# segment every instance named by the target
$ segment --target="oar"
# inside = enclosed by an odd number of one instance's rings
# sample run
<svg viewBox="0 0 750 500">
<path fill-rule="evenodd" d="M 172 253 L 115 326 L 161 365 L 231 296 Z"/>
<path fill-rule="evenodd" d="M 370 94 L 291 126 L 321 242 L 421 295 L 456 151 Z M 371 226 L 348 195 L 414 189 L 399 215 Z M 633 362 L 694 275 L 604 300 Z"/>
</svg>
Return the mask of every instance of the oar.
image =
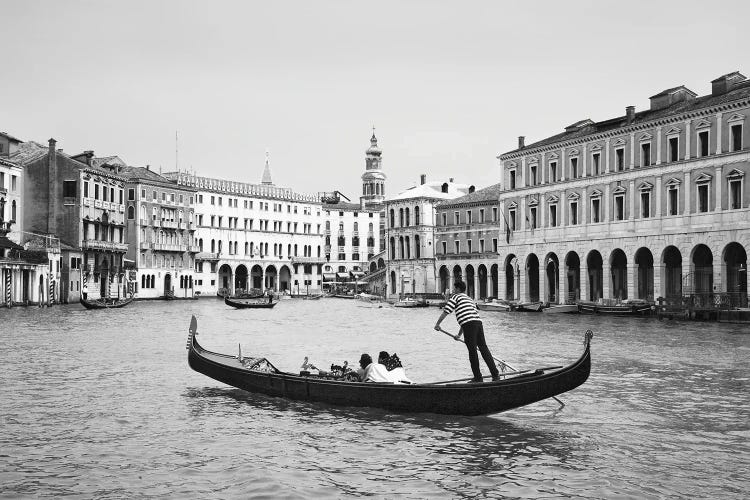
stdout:
<svg viewBox="0 0 750 500">
<path fill-rule="evenodd" d="M 501 363 L 503 366 L 515 371 L 516 373 L 520 371 L 503 360 L 492 356 L 495 361 Z M 459 341 L 465 344 L 465 341 L 457 337 L 444 329 L 440 328 L 440 331 L 453 338 L 454 340 Z M 562 408 L 565 404 L 555 396 L 552 396 L 553 399 L 559 403 Z"/>
</svg>

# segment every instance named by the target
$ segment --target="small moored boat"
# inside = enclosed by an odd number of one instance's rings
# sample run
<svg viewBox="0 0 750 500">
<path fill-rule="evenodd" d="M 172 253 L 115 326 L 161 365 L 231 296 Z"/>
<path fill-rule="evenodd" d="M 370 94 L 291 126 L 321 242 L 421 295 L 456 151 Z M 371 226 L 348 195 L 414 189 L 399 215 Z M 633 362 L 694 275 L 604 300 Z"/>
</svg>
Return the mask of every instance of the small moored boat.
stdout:
<svg viewBox="0 0 750 500">
<path fill-rule="evenodd" d="M 81 304 L 87 309 L 104 309 L 121 308 L 126 306 L 134 300 L 132 296 L 129 298 L 120 299 L 114 298 L 108 299 L 104 298 L 92 300 L 80 299 Z"/>
<path fill-rule="evenodd" d="M 590 330 L 585 333 L 583 354 L 569 366 L 513 372 L 502 380 L 474 384 L 447 382 L 403 384 L 348 381 L 344 378 L 335 378 L 285 372 L 278 370 L 268 359 L 261 357 L 250 358 L 217 353 L 206 350 L 197 341 L 197 321 L 193 315 L 187 340 L 188 364 L 194 370 L 220 382 L 250 392 L 292 399 L 355 407 L 374 407 L 403 412 L 421 412 L 468 416 L 492 414 L 531 404 L 574 389 L 586 381 L 591 369 L 590 342 L 593 334 Z"/>
<path fill-rule="evenodd" d="M 597 302 L 579 301 L 577 304 L 578 308 L 581 313 L 609 315 L 629 316 L 632 315 L 650 315 L 653 309 L 652 305 L 647 302 L 638 301 L 628 302 L 622 302 L 618 304 L 602 304 Z"/>
<path fill-rule="evenodd" d="M 543 308 L 543 303 L 540 301 L 536 301 L 534 302 L 527 302 L 521 303 L 515 302 L 511 303 L 511 311 L 528 312 L 541 312 Z"/>
<path fill-rule="evenodd" d="M 410 297 L 408 297 L 394 303 L 394 307 L 405 308 L 409 308 L 428 307 L 429 304 L 423 300 L 416 300 Z"/>
<path fill-rule="evenodd" d="M 511 310 L 511 304 L 508 302 L 495 299 L 490 302 L 477 302 L 476 305 L 479 310 L 487 311 L 502 312 L 506 312 Z"/>
<path fill-rule="evenodd" d="M 272 308 L 279 302 L 275 301 L 270 301 L 264 298 L 258 299 L 244 299 L 225 297 L 225 304 L 239 309 L 252 308 Z"/>
<path fill-rule="evenodd" d="M 548 314 L 557 314 L 561 313 L 574 314 L 579 314 L 578 304 L 553 304 L 543 309 L 543 313 Z"/>
</svg>

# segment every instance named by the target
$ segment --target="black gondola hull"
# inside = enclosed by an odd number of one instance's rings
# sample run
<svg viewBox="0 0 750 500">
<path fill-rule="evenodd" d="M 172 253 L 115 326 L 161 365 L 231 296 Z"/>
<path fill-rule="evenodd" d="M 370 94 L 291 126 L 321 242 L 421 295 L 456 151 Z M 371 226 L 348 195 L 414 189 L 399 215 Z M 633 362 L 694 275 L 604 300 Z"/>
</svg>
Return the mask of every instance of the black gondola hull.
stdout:
<svg viewBox="0 0 750 500">
<path fill-rule="evenodd" d="M 414 384 L 410 385 L 348 382 L 338 380 L 304 376 L 282 372 L 262 372 L 245 369 L 236 357 L 211 352 L 202 348 L 191 333 L 188 340 L 188 362 L 192 369 L 225 384 L 250 392 L 291 399 L 356 407 L 374 407 L 401 412 L 419 412 L 471 416 L 493 414 L 534 403 L 569 391 L 583 384 L 590 374 L 590 344 L 588 335 L 583 353 L 577 361 L 566 367 L 545 373 L 530 373 L 495 382 L 476 384 Z"/>
<path fill-rule="evenodd" d="M 80 303 L 87 309 L 93 310 L 94 309 L 106 309 L 121 308 L 126 306 L 131 303 L 135 299 L 131 298 L 116 301 L 112 303 L 101 302 L 100 300 L 88 300 L 81 298 Z"/>
<path fill-rule="evenodd" d="M 224 297 L 225 304 L 233 307 L 241 309 L 254 308 L 273 308 L 278 302 L 268 302 L 267 300 L 243 299 L 232 299 L 228 297 Z"/>
</svg>

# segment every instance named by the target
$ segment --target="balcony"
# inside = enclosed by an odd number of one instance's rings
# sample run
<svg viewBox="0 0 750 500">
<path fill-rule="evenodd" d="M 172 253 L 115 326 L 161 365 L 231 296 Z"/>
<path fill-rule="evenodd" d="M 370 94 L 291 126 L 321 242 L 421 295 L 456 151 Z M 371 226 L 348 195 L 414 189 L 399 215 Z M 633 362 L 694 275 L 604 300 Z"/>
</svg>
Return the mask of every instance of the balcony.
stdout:
<svg viewBox="0 0 750 500">
<path fill-rule="evenodd" d="M 153 227 L 160 227 L 160 221 L 157 219 L 153 219 L 152 222 Z"/>
<path fill-rule="evenodd" d="M 173 221 L 162 220 L 161 223 L 161 227 L 166 228 L 177 229 L 178 225 L 178 223 Z"/>
<path fill-rule="evenodd" d="M 158 243 L 154 243 L 153 246 L 154 250 L 158 251 L 187 252 L 187 245 L 183 244 L 172 244 Z"/>
<path fill-rule="evenodd" d="M 187 251 L 192 253 L 196 253 L 200 252 L 200 247 L 197 245 L 189 245 Z"/>
<path fill-rule="evenodd" d="M 187 223 L 183 222 L 181 222 L 178 224 L 178 228 L 181 230 L 186 230 L 187 228 Z"/>
<path fill-rule="evenodd" d="M 124 243 L 117 243 L 113 242 L 96 240 L 87 239 L 82 241 L 81 248 L 85 250 L 96 250 L 118 252 L 126 252 L 128 249 L 128 245 Z"/>
<path fill-rule="evenodd" d="M 143 250 L 148 250 L 152 248 L 152 243 L 150 242 L 141 242 L 139 246 L 140 249 Z"/>
<path fill-rule="evenodd" d="M 139 222 L 140 225 L 143 226 L 148 226 L 150 221 L 146 219 L 140 219 Z"/>
</svg>

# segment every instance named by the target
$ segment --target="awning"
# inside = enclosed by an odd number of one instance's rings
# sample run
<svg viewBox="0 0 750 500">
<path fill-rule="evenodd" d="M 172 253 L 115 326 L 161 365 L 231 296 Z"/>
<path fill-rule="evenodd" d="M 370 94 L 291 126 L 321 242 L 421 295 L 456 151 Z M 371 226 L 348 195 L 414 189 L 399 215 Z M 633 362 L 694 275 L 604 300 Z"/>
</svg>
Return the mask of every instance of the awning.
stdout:
<svg viewBox="0 0 750 500">
<path fill-rule="evenodd" d="M 323 281 L 334 281 L 336 277 L 337 276 L 333 273 L 324 273 L 322 274 L 323 278 Z"/>
<path fill-rule="evenodd" d="M 0 236 L 0 248 L 14 249 L 19 250 L 23 250 L 23 247 L 17 244 L 6 237 L 4 236 Z"/>
<path fill-rule="evenodd" d="M 352 275 L 356 278 L 357 278 L 361 277 L 365 275 L 365 273 L 360 271 L 352 271 Z"/>
<path fill-rule="evenodd" d="M 342 278 L 347 279 L 350 277 L 348 272 L 339 272 L 335 274 L 338 278 Z"/>
</svg>

